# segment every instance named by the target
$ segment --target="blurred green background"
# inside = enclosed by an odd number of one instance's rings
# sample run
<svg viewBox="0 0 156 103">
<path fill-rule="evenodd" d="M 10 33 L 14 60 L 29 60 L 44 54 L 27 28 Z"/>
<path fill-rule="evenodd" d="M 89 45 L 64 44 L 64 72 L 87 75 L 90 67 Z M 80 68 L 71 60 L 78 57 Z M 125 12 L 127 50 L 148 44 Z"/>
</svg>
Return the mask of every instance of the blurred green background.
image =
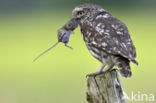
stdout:
<svg viewBox="0 0 156 103">
<path fill-rule="evenodd" d="M 133 77 L 126 79 L 121 77 L 122 83 L 125 91 L 129 96 L 133 90 L 137 94 L 138 92 L 143 93 L 156 95 L 156 64 L 155 66 L 156 59 L 155 55 L 156 51 L 156 2 L 155 0 L 84 0 L 59 0 L 55 1 L 45 0 L 1 0 L 0 3 L 0 103 L 86 103 L 86 74 L 94 72 L 99 67 L 100 63 L 95 59 L 91 56 L 86 47 L 80 33 L 80 28 L 76 29 L 74 35 L 71 36 L 69 45 L 71 45 L 75 50 L 71 50 L 65 47 L 61 44 L 40 58 L 36 62 L 32 63 L 32 60 L 39 54 L 54 44 L 57 40 L 57 30 L 63 26 L 71 17 L 71 12 L 74 7 L 80 4 L 85 3 L 92 3 L 99 4 L 107 10 L 114 16 L 118 18 L 125 23 L 128 27 L 133 41 L 137 49 L 137 59 L 139 62 L 139 66 L 131 64 L 133 73 Z M 128 101 L 128 103 L 133 103 L 129 101 Z M 143 103 L 141 102 L 135 102 L 138 103 Z"/>
</svg>

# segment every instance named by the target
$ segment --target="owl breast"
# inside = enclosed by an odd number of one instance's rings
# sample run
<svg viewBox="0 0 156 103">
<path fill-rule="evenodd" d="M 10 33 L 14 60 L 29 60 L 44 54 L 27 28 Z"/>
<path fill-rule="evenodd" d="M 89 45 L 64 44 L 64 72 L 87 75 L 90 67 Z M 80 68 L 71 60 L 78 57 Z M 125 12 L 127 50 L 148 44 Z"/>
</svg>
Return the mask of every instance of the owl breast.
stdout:
<svg viewBox="0 0 156 103">
<path fill-rule="evenodd" d="M 96 42 L 97 40 L 95 39 L 101 38 L 103 38 L 98 36 L 100 35 L 96 34 L 97 33 L 93 30 L 92 25 L 94 24 L 89 24 L 88 22 L 84 24 L 83 25 L 82 27 L 81 25 L 81 30 L 82 36 L 89 51 L 91 55 L 101 62 L 105 62 L 107 64 L 112 64 L 113 62 L 112 57 L 106 52 L 100 48 L 101 46 L 100 44 L 102 43 L 98 43 Z M 93 44 L 95 45 L 92 45 Z"/>
</svg>

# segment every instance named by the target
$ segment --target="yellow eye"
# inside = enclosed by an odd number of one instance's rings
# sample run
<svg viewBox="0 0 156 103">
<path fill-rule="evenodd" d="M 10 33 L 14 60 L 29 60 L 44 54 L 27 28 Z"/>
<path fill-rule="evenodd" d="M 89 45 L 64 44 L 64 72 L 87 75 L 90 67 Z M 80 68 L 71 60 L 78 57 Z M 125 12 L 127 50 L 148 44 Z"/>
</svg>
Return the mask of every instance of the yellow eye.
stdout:
<svg viewBox="0 0 156 103">
<path fill-rule="evenodd" d="M 79 11 L 78 10 L 77 15 L 82 15 L 83 13 L 83 11 Z"/>
</svg>

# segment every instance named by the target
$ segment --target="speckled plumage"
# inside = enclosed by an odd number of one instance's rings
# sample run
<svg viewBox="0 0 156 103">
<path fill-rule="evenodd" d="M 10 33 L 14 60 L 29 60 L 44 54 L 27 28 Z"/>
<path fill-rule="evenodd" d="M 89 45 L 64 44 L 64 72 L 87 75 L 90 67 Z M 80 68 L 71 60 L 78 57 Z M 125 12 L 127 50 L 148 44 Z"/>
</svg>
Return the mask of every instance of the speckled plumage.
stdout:
<svg viewBox="0 0 156 103">
<path fill-rule="evenodd" d="M 126 25 L 119 20 L 114 17 L 109 13 L 101 7 L 97 5 L 89 4 L 85 4 L 78 6 L 73 10 L 72 15 L 78 22 L 80 24 L 81 30 L 82 35 L 88 49 L 93 56 L 101 62 L 103 66 L 98 70 L 95 74 L 102 72 L 103 67 L 106 65 L 109 67 L 106 69 L 111 69 L 114 65 L 117 66 L 122 76 L 126 77 L 130 77 L 132 73 L 131 72 L 129 63 L 131 61 L 137 64 L 137 61 L 135 60 L 136 56 L 136 50 L 131 39 L 127 28 Z"/>
</svg>

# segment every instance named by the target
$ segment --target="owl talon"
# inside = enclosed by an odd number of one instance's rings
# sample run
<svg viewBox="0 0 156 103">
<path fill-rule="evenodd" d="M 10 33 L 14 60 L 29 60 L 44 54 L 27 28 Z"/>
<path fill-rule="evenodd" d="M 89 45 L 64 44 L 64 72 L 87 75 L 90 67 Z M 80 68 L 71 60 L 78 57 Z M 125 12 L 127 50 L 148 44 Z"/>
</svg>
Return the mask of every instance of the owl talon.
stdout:
<svg viewBox="0 0 156 103">
<path fill-rule="evenodd" d="M 113 68 L 108 70 L 109 72 L 116 71 L 119 69 Z"/>
<path fill-rule="evenodd" d="M 93 76 L 94 77 L 98 75 L 103 74 L 107 72 L 111 72 L 115 70 L 116 71 L 118 69 L 109 69 L 101 72 L 97 72 L 89 74 L 86 75 L 86 78 L 89 77 Z"/>
<path fill-rule="evenodd" d="M 94 77 L 98 75 L 104 73 L 102 72 L 96 72 L 94 73 L 88 74 L 87 73 L 86 78 L 89 77 Z"/>
<path fill-rule="evenodd" d="M 96 76 L 96 74 L 95 76 L 92 72 L 92 74 L 87 74 L 86 77 L 87 79 L 87 77 Z"/>
</svg>

